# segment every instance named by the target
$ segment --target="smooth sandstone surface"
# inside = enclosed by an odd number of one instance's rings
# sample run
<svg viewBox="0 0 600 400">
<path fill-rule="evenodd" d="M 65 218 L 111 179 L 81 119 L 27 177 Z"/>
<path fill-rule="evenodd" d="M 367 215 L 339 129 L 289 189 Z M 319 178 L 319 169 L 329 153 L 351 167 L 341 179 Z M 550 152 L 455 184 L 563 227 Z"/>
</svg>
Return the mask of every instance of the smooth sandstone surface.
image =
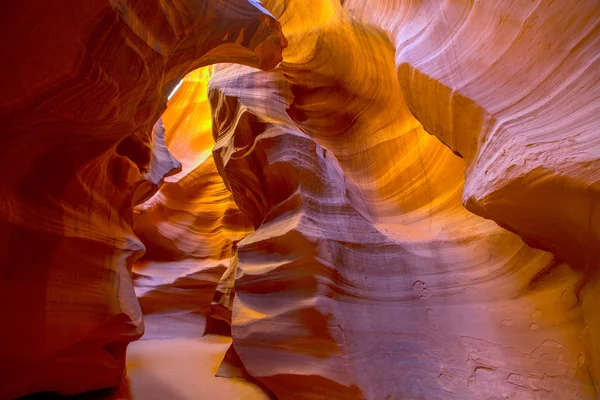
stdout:
<svg viewBox="0 0 600 400">
<path fill-rule="evenodd" d="M 394 46 L 398 78 L 409 107 L 425 128 L 465 159 L 467 169 L 463 200 L 469 209 L 517 233 L 533 245 L 553 252 L 578 270 L 597 268 L 600 261 L 600 216 L 596 211 L 600 198 L 599 137 L 596 133 L 600 118 L 599 108 L 598 59 L 600 8 L 596 1 L 584 1 L 571 5 L 564 2 L 532 1 L 483 2 L 454 1 L 435 4 L 430 2 L 378 1 L 367 6 L 362 1 L 347 0 L 344 5 L 355 17 L 386 30 Z"/>
<path fill-rule="evenodd" d="M 537 1 L 476 2 L 456 1 L 435 4 L 428 2 L 379 1 L 369 4 L 348 0 L 343 5 L 354 16 L 386 31 L 394 45 L 398 79 L 409 107 L 425 128 L 465 159 L 467 168 L 462 198 L 467 209 L 519 234 L 528 244 L 554 253 L 580 275 L 575 291 L 586 313 L 584 336 L 591 372 L 598 387 L 600 381 L 599 320 L 588 311 L 598 306 L 597 284 L 600 266 L 600 216 L 597 211 L 600 200 L 600 137 L 597 133 L 600 120 L 598 71 L 600 8 L 597 1 L 585 1 L 576 3 Z"/>
<path fill-rule="evenodd" d="M 456 195 L 453 203 L 430 206 L 394 220 L 379 222 L 368 213 L 371 204 L 344 172 L 334 156 L 300 131 L 273 104 L 269 114 L 261 114 L 260 105 L 251 94 L 237 99 L 228 95 L 239 93 L 241 81 L 248 83 L 250 94 L 258 88 L 270 92 L 286 86 L 279 73 L 265 73 L 233 66 L 216 72 L 210 85 L 216 102 L 215 127 L 224 127 L 215 148 L 216 159 L 223 159 L 223 174 L 242 210 L 258 210 L 263 219 L 257 230 L 238 243 L 239 261 L 232 324 L 233 344 L 248 371 L 281 398 L 492 398 L 498 392 L 506 398 L 595 398 L 595 392 L 590 379 L 580 336 L 584 329 L 582 311 L 573 294 L 576 277 L 564 263 L 557 264 L 552 255 L 528 248 L 517 236 L 465 211 Z M 239 178 L 252 173 L 252 186 Z M 280 97 L 285 106 L 285 89 Z"/>
<path fill-rule="evenodd" d="M 235 243 L 253 230 L 251 219 L 239 210 L 218 171 L 211 153 L 214 142 L 212 135 L 211 115 L 207 95 L 207 84 L 213 68 L 208 67 L 193 71 L 186 75 L 169 100 L 167 109 L 161 117 L 165 125 L 164 141 L 170 152 L 181 164 L 180 172 L 168 177 L 154 196 L 134 209 L 133 230 L 146 247 L 146 254 L 133 267 L 135 289 L 147 325 L 152 324 L 143 339 L 197 337 L 205 331 L 219 333 L 220 320 L 229 325 L 232 298 L 226 302 L 226 284 L 235 273 L 237 254 Z M 221 294 L 211 307 L 211 303 L 217 292 Z M 229 334 L 228 328 L 223 326 L 225 334 Z"/>
<path fill-rule="evenodd" d="M 133 264 L 144 252 L 144 244 L 134 235 L 132 206 L 150 196 L 149 187 L 160 184 L 161 176 L 181 167 L 166 154 L 159 126 L 153 135 L 153 127 L 165 108 L 167 95 L 188 71 L 220 61 L 239 62 L 262 68 L 272 68 L 279 62 L 285 42 L 277 21 L 251 2 L 243 0 L 202 2 L 174 1 L 167 3 L 95 0 L 82 2 L 10 1 L 3 5 L 3 50 L 0 104 L 2 162 L 4 166 L 0 187 L 0 259 L 2 263 L 0 310 L 4 320 L 0 341 L 0 398 L 12 398 L 29 393 L 47 391 L 66 395 L 119 385 L 124 372 L 126 346 L 143 334 L 142 314 L 134 292 L 130 272 Z"/>
<path fill-rule="evenodd" d="M 128 348 L 127 363 L 127 377 L 120 388 L 112 393 L 100 392 L 86 394 L 75 397 L 79 400 L 96 400 L 100 399 L 121 400 L 161 400 L 165 399 L 192 400 L 201 399 L 246 400 L 265 400 L 273 398 L 260 387 L 242 378 L 223 378 L 215 376 L 227 347 L 231 344 L 231 338 L 210 335 L 205 337 L 185 338 L 181 337 L 156 340 L 142 340 L 131 343 Z"/>
<path fill-rule="evenodd" d="M 267 398 L 267 388 L 279 399 L 597 399 L 600 388 L 600 165 L 599 106 L 600 5 L 594 0 L 572 3 L 560 1 L 296 0 L 174 1 L 97 0 L 82 3 L 8 2 L 0 101 L 2 159 L 0 210 L 1 309 L 5 323 L 0 340 L 0 399 L 44 391 L 68 395 L 122 384 L 127 344 L 148 332 L 128 350 L 129 398 Z M 240 376 L 256 378 L 266 390 L 240 380 Z"/>
<path fill-rule="evenodd" d="M 466 211 L 460 195 L 473 170 L 467 155 L 464 162 L 426 132 L 413 105 L 418 99 L 431 113 L 443 96 L 422 98 L 397 83 L 393 42 L 388 34 L 354 19 L 335 2 L 321 2 L 308 9 L 303 2 L 264 2 L 280 21 L 289 44 L 278 73 L 261 73 L 237 66 L 218 70 L 211 80 L 211 100 L 215 107 L 214 123 L 220 134 L 215 151 L 218 164 L 241 209 L 255 216 L 259 228 L 240 243 L 232 330 L 234 345 L 249 372 L 271 388 L 279 398 L 309 397 L 362 398 L 596 398 L 592 377 L 597 380 L 597 324 L 592 314 L 595 244 L 586 239 L 581 242 L 593 271 L 545 243 L 549 242 L 542 224 L 552 224 L 551 217 L 520 210 L 514 211 L 541 229 L 535 242 L 527 232 L 511 227 L 532 245 L 557 252 L 556 256 L 529 248 L 518 237 Z M 598 149 L 596 140 L 588 135 L 586 156 L 590 159 L 587 185 L 597 183 Z M 430 19 L 442 18 L 444 9 L 401 1 L 402 6 L 432 13 Z M 546 146 L 546 161 L 565 150 L 558 144 Z M 581 26 L 573 25 L 568 33 L 577 37 Z M 593 118 L 586 118 L 584 126 L 595 127 Z M 589 63 L 598 53 L 584 53 Z M 467 201 L 467 207 L 490 217 Z M 587 91 L 597 87 L 589 82 L 582 86 Z M 534 201 L 561 201 L 543 196 Z M 588 201 L 599 200 L 592 189 Z M 386 15 L 396 16 L 393 4 Z M 498 10 L 491 6 L 485 10 L 493 15 Z M 524 26 L 520 35 L 531 35 Z M 305 24 L 310 13 L 313 24 Z M 374 16 L 366 7 L 363 14 Z"/>
</svg>

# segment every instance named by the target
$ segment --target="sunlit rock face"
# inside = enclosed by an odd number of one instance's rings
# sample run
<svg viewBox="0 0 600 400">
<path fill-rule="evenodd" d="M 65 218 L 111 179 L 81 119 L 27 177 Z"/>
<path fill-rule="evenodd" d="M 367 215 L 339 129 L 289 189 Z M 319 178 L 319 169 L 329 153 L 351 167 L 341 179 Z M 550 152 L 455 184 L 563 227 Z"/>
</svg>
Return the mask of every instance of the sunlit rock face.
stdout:
<svg viewBox="0 0 600 400">
<path fill-rule="evenodd" d="M 210 73 L 207 68 L 194 71 L 185 77 L 180 88 L 169 101 L 168 107 L 162 117 L 166 128 L 165 142 L 172 155 L 182 162 L 181 173 L 166 178 L 164 183 L 155 196 L 135 209 L 134 224 L 134 231 L 146 246 L 146 258 L 158 260 L 176 260 L 188 257 L 200 259 L 222 259 L 231 257 L 232 242 L 241 239 L 253 228 L 247 215 L 239 211 L 231 195 L 218 172 L 211 153 L 214 143 L 212 135 L 211 120 L 206 87 Z"/>
<path fill-rule="evenodd" d="M 0 312 L 4 320 L 0 345 L 0 398 L 12 398 L 35 392 L 47 391 L 69 394 L 119 385 L 124 372 L 125 348 L 143 333 L 142 316 L 129 273 L 133 262 L 144 253 L 144 247 L 132 230 L 132 206 L 150 197 L 165 176 L 182 167 L 165 151 L 160 124 L 155 124 L 165 108 L 167 95 L 189 70 L 219 61 L 239 62 L 256 67 L 271 68 L 278 64 L 285 42 L 277 21 L 246 0 L 195 2 L 177 0 L 169 2 L 121 1 L 49 2 L 33 1 L 4 4 L 4 52 L 0 99 L 2 162 L 0 208 L 0 258 L 2 265 Z"/>
<path fill-rule="evenodd" d="M 359 19 L 386 30 L 394 46 L 398 79 L 409 107 L 425 128 L 465 159 L 467 170 L 463 199 L 469 209 L 518 233 L 533 245 L 552 251 L 576 268 L 596 267 L 600 261 L 600 216 L 595 210 L 600 198 L 598 153 L 600 148 L 600 138 L 596 133 L 600 118 L 599 108 L 598 59 L 600 7 L 596 1 L 584 1 L 571 8 L 562 2 L 483 2 L 455 1 L 439 4 L 426 2 L 380 1 L 370 3 L 348 0 L 344 6 Z"/>
<path fill-rule="evenodd" d="M 232 324 L 233 344 L 248 371 L 271 389 L 280 398 L 455 398 L 488 398 L 500 390 L 504 396 L 525 398 L 542 390 L 548 398 L 595 398 L 580 338 L 584 325 L 573 291 L 575 276 L 565 264 L 555 265 L 553 255 L 528 248 L 517 236 L 463 210 L 459 197 L 446 206 L 431 206 L 380 224 L 368 211 L 373 205 L 349 177 L 333 155 L 294 126 L 285 113 L 285 88 L 266 114 L 263 104 L 250 94 L 245 98 L 239 86 L 246 82 L 248 94 L 260 89 L 271 93 L 286 87 L 279 73 L 266 74 L 243 68 L 229 67 L 216 73 L 212 82 L 216 129 L 220 131 L 214 157 L 223 161 L 223 175 L 242 210 L 252 210 L 260 225 L 257 230 L 238 243 L 239 261 Z"/>
<path fill-rule="evenodd" d="M 597 398 L 591 375 L 597 377 L 597 320 L 590 302 L 597 298 L 597 280 L 588 272 L 597 267 L 593 228 L 580 232 L 588 238 L 579 242 L 581 262 L 560 250 L 571 237 L 554 246 L 548 237 L 563 229 L 563 222 L 576 231 L 577 222 L 561 220 L 555 224 L 544 208 L 528 212 L 551 194 L 543 196 L 545 181 L 554 179 L 553 175 L 538 182 L 529 169 L 510 169 L 534 186 L 522 192 L 507 193 L 501 206 L 532 223 L 526 230 L 506 223 L 500 215 L 492 215 L 470 199 L 475 157 L 442 137 L 420 113 L 415 103 L 432 115 L 448 112 L 449 102 L 434 86 L 417 91 L 406 85 L 418 82 L 416 72 L 405 85 L 398 51 L 400 44 L 423 57 L 423 63 L 439 55 L 440 74 L 458 68 L 456 80 L 475 81 L 481 76 L 452 58 L 452 43 L 432 52 L 425 40 L 394 39 L 392 21 L 402 28 L 414 22 L 412 35 L 425 31 L 426 21 L 444 20 L 444 12 L 462 13 L 458 7 L 401 3 L 376 5 L 386 10 L 382 17 L 364 3 L 361 7 L 324 1 L 307 7 L 301 2 L 266 2 L 266 6 L 280 20 L 289 45 L 277 72 L 266 73 L 235 66 L 217 69 L 210 86 L 217 140 L 214 158 L 240 209 L 251 215 L 257 230 L 240 242 L 232 325 L 233 344 L 248 371 L 274 391 L 279 398 L 549 398 Z M 585 129 L 597 128 L 595 114 L 587 114 L 578 140 L 586 141 L 587 151 L 575 156 L 585 160 L 580 166 L 567 166 L 559 178 L 575 181 L 557 190 L 556 196 L 581 197 L 575 191 L 598 184 L 598 143 Z M 457 141 L 480 143 L 481 139 L 468 139 L 476 115 L 462 102 L 474 102 L 466 97 L 450 107 L 463 114 L 439 125 L 454 130 Z M 562 139 L 544 143 L 542 130 L 520 144 L 522 157 L 534 147 L 549 164 L 560 161 Z M 490 5 L 482 11 L 488 19 L 510 18 L 509 32 L 517 36 L 535 36 L 529 25 Z M 579 38 L 598 37 L 585 26 L 575 24 L 557 34 Z M 511 229 L 532 245 L 556 252 L 548 253 L 528 247 L 518 236 L 466 210 L 463 197 L 468 208 Z M 469 28 L 464 15 L 433 36 Z M 499 90 L 514 77 L 500 68 L 491 76 Z M 586 81 L 570 90 L 586 96 L 597 88 L 596 82 Z M 581 72 L 588 71 L 598 52 L 582 51 Z M 597 26 L 597 18 L 590 11 L 580 22 Z M 538 84 L 520 88 L 523 97 L 538 90 Z M 494 93 L 496 100 L 509 104 L 510 96 Z M 599 200 L 593 189 L 586 191 L 587 201 Z M 481 181 L 503 192 L 502 182 Z M 556 131 L 562 127 L 547 120 L 541 124 Z M 559 133 L 567 140 L 573 133 L 569 127 Z M 561 20 L 559 9 L 544 16 Z M 512 175 L 495 171 L 495 175 L 511 181 Z M 565 205 L 563 213 L 574 213 L 578 208 Z M 596 106 L 595 96 L 586 100 Z"/>
<path fill-rule="evenodd" d="M 166 178 L 160 189 L 151 199 L 135 208 L 133 230 L 146 247 L 146 255 L 133 266 L 135 291 L 139 299 L 147 329 L 144 339 L 175 337 L 198 337 L 204 333 L 204 319 L 209 313 L 212 299 L 222 276 L 228 271 L 233 272 L 237 263 L 236 249 L 234 244 L 253 230 L 251 219 L 239 210 L 218 172 L 211 153 L 214 143 L 212 132 L 210 107 L 207 100 L 207 85 L 212 68 L 208 67 L 189 73 L 169 100 L 167 108 L 161 118 L 165 126 L 164 141 L 171 154 L 181 162 L 181 172 Z M 219 309 L 216 303 L 213 313 L 218 321 Z M 224 315 L 222 321 L 228 324 L 231 316 Z"/>
<path fill-rule="evenodd" d="M 398 80 L 409 108 L 428 131 L 465 159 L 467 177 L 461 197 L 467 209 L 517 233 L 532 246 L 553 252 L 560 259 L 566 261 L 580 277 L 575 291 L 585 312 L 585 328 L 582 334 L 587 347 L 588 360 L 596 385 L 600 385 L 600 317 L 590 311 L 598 306 L 598 282 L 600 270 L 600 137 L 597 133 L 600 122 L 600 85 L 598 81 L 600 38 L 600 8 L 597 1 L 584 1 L 573 4 L 546 1 L 520 2 L 453 1 L 441 3 L 392 0 L 369 2 L 346 0 L 343 5 L 354 17 L 386 31 L 395 49 L 395 62 Z"/>
</svg>

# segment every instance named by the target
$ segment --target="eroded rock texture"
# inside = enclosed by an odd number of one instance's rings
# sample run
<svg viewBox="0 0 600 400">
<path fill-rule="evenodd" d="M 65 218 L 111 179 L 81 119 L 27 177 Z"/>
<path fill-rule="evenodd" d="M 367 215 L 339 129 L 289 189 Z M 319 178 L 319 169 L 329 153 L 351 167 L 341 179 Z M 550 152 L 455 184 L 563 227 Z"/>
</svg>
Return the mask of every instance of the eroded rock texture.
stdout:
<svg viewBox="0 0 600 400">
<path fill-rule="evenodd" d="M 162 116 L 165 126 L 164 140 L 171 154 L 181 161 L 181 172 L 166 178 L 159 191 L 151 199 L 135 208 L 133 230 L 146 247 L 145 257 L 133 266 L 135 288 L 141 307 L 147 328 L 144 339 L 173 337 L 198 337 L 204 333 L 204 318 L 209 312 L 212 299 L 222 276 L 228 271 L 228 277 L 234 271 L 237 264 L 236 242 L 253 230 L 251 219 L 239 210 L 218 172 L 211 153 L 214 142 L 212 136 L 210 108 L 207 99 L 207 85 L 211 69 L 205 68 L 188 73 L 168 103 L 168 108 Z M 221 314 L 218 301 L 212 313 L 217 320 Z M 230 319 L 226 313 L 221 319 L 228 323 Z M 225 277 L 219 291 L 223 290 L 227 277 Z"/>
<path fill-rule="evenodd" d="M 279 62 L 285 42 L 277 22 L 253 3 L 243 0 L 194 2 L 177 0 L 162 2 L 96 0 L 83 2 L 11 1 L 3 5 L 3 50 L 0 104 L 2 163 L 0 186 L 0 228 L 2 272 L 0 310 L 4 320 L 0 342 L 0 398 L 12 398 L 32 392 L 51 391 L 68 394 L 118 385 L 122 379 L 126 345 L 143 333 L 142 317 L 129 274 L 133 262 L 144 253 L 144 247 L 132 230 L 132 205 L 149 197 L 164 175 L 179 167 L 160 142 L 161 126 L 153 127 L 165 108 L 167 95 L 187 71 L 219 61 L 238 62 L 261 68 L 272 68 Z"/>
<path fill-rule="evenodd" d="M 530 245 L 550 251 L 566 262 L 581 276 L 576 291 L 585 312 L 585 339 L 591 369 L 596 385 L 600 385 L 600 350 L 597 344 L 600 337 L 598 317 L 588 311 L 598 306 L 596 290 L 600 265 L 600 170 L 599 101 L 600 7 L 597 1 L 584 1 L 571 6 L 563 2 L 534 1 L 482 2 L 456 1 L 440 4 L 426 2 L 380 1 L 368 5 L 352 0 L 343 3 L 354 16 L 387 31 L 396 50 L 395 57 L 398 79 L 410 109 L 428 131 L 465 158 L 466 180 L 462 196 L 465 206 L 474 213 L 496 221 L 499 225 L 517 233 Z"/>
<path fill-rule="evenodd" d="M 599 31 L 600 7 L 596 1 L 547 1 L 263 0 L 141 2 L 136 0 L 8 4 L 0 104 L 2 157 L 1 202 L 2 314 L 6 321 L 0 351 L 0 398 L 42 391 L 68 394 L 120 384 L 126 345 L 143 334 L 142 314 L 131 283 L 131 267 L 147 249 L 146 258 L 135 263 L 136 290 L 149 325 L 174 327 L 162 335 L 198 335 L 200 318 L 209 314 L 208 332 L 231 333 L 233 341 L 222 370 L 238 368 L 258 379 L 282 399 L 596 399 L 600 382 L 600 260 Z M 167 96 L 186 72 L 215 62 L 240 63 L 217 66 L 205 97 L 209 69 L 189 74 L 164 111 Z"/>
<path fill-rule="evenodd" d="M 598 163 L 599 137 L 596 133 L 600 118 L 599 108 L 598 59 L 600 7 L 596 1 L 584 1 L 571 8 L 562 2 L 533 1 L 526 4 L 520 1 L 496 2 L 453 1 L 440 5 L 426 2 L 380 1 L 368 6 L 360 1 L 348 0 L 344 5 L 355 17 L 387 30 L 396 49 L 395 58 L 399 81 L 409 107 L 425 128 L 466 159 L 467 171 L 463 199 L 469 209 L 515 231 L 533 245 L 553 252 L 576 268 L 583 269 L 598 265 L 600 254 L 600 216 L 598 212 L 600 169 Z"/>
<path fill-rule="evenodd" d="M 258 229 L 239 243 L 239 270 L 236 281 L 232 331 L 235 347 L 249 373 L 265 383 L 280 398 L 404 398 L 486 398 L 500 392 L 505 396 L 527 398 L 542 390 L 546 398 L 593 398 L 594 392 L 586 365 L 579 365 L 584 350 L 579 336 L 584 328 L 580 308 L 572 306 L 574 276 L 566 265 L 554 266 L 552 255 L 528 248 L 514 235 L 463 210 L 459 197 L 445 207 L 429 207 L 384 224 L 377 223 L 366 210 L 372 205 L 343 171 L 333 154 L 284 121 L 275 123 L 276 112 L 259 118 L 260 109 L 251 108 L 252 98 L 241 105 L 222 84 L 252 82 L 265 90 L 266 74 L 231 67 L 214 75 L 213 94 L 219 98 L 214 124 L 222 130 L 215 151 L 224 162 L 224 174 L 242 210 L 254 210 L 263 218 Z M 538 280 L 535 275 L 548 267 L 555 276 Z M 271 73 L 272 89 L 286 85 Z M 251 173 L 253 185 L 241 184 L 240 177 Z M 240 74 L 240 79 L 232 83 L 234 73 Z"/>
<path fill-rule="evenodd" d="M 564 50 L 563 56 L 578 54 L 561 83 L 590 103 L 577 130 L 569 125 L 570 117 L 550 111 L 536 122 L 549 131 L 527 129 L 527 139 L 499 124 L 496 145 L 488 134 L 489 145 L 502 155 L 502 143 L 510 142 L 517 160 L 536 152 L 537 162 L 561 172 L 542 178 L 513 162 L 511 173 L 501 172 L 503 165 L 485 157 L 497 170 L 480 185 L 493 188 L 498 206 L 525 225 L 511 224 L 485 210 L 492 200 L 471 200 L 477 170 L 476 153 L 481 156 L 481 132 L 472 140 L 469 133 L 492 128 L 493 123 L 482 118 L 480 100 L 454 92 L 440 92 L 442 77 L 420 77 L 417 67 L 439 57 L 437 74 L 462 82 L 477 81 L 485 71 L 495 83 L 495 94 L 484 80 L 477 88 L 508 108 L 511 101 L 526 110 L 551 103 L 548 98 L 535 105 L 520 101 L 563 90 L 540 87 L 540 75 L 531 81 L 519 80 L 519 91 L 510 89 L 520 65 L 488 67 L 506 54 L 490 45 L 489 54 L 479 55 L 469 43 L 479 44 L 476 25 L 493 30 L 492 19 L 506 29 L 501 40 L 533 43 L 538 33 L 530 21 L 561 21 L 561 9 L 532 8 L 533 20 L 514 6 L 512 15 L 498 6 L 477 4 L 473 9 L 486 15 L 477 17 L 453 3 L 380 2 L 372 11 L 366 3 L 359 6 L 327 2 L 266 2 L 266 6 L 281 22 L 289 44 L 280 68 L 272 74 L 234 66 L 219 69 L 212 80 L 210 95 L 218 139 L 214 158 L 239 207 L 253 217 L 257 230 L 239 243 L 239 262 L 232 322 L 233 344 L 246 368 L 281 398 L 507 398 L 572 399 L 597 397 L 591 376 L 597 378 L 597 318 L 590 313 L 597 280 L 590 273 L 597 265 L 593 223 L 598 177 L 598 143 L 592 133 L 597 127 L 594 92 L 598 88 L 591 68 L 597 55 L 590 47 Z M 597 41 L 597 7 L 591 5 L 565 29 L 555 32 L 567 41 Z M 574 219 L 592 221 L 585 227 L 562 216 L 555 223 L 548 210 L 559 206 L 563 213 L 577 213 L 580 207 L 560 203 L 562 195 L 593 204 Z M 453 41 L 454 31 L 468 30 L 471 17 L 474 24 L 463 50 L 490 61 L 487 65 L 454 57 L 464 44 Z M 462 198 L 470 209 L 515 231 L 531 244 L 556 254 L 530 248 L 516 235 L 465 210 Z M 436 128 L 454 132 L 455 141 L 480 144 L 477 151 L 454 147 Z M 566 150 L 561 144 L 570 139 L 583 147 L 561 166 Z M 538 55 L 519 52 L 519 61 L 534 71 Z M 422 57 L 402 62 L 403 49 Z M 459 113 L 448 120 L 428 120 L 452 112 Z M 577 245 L 578 260 L 567 254 Z M 391 34 L 405 28 L 405 37 Z M 567 237 L 570 228 L 580 235 Z M 557 231 L 566 236 L 551 238 Z M 527 191 L 517 188 L 527 182 Z"/>
</svg>

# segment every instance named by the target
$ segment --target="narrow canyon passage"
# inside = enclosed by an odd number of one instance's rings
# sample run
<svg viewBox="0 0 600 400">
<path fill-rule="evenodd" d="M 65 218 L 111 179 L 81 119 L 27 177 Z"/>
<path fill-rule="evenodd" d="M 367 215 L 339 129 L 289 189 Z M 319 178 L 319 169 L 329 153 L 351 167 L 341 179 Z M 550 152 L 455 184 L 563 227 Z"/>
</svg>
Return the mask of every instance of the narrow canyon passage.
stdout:
<svg viewBox="0 0 600 400">
<path fill-rule="evenodd" d="M 11 0 L 6 14 L 0 103 L 0 176 L 0 311 L 5 322 L 0 343 L 0 399 L 70 397 L 82 399 L 257 399 L 592 400 L 600 397 L 600 4 L 594 0 L 569 4 L 560 1 L 294 0 L 96 0 L 85 2 L 32 0 L 22 4 Z"/>
<path fill-rule="evenodd" d="M 218 369 L 231 343 L 230 318 L 220 319 L 218 305 L 210 306 L 218 284 L 227 270 L 229 275 L 237 262 L 235 243 L 253 230 L 251 221 L 237 207 L 217 170 L 211 153 L 213 146 L 210 109 L 207 98 L 207 83 L 213 68 L 207 67 L 188 73 L 169 98 L 167 107 L 156 127 L 171 155 L 182 164 L 166 177 L 158 193 L 134 209 L 134 231 L 146 248 L 146 254 L 133 265 L 133 283 L 144 315 L 145 331 L 143 338 L 127 347 L 127 377 L 120 391 L 109 398 L 156 399 L 197 399 L 200 392 L 205 399 L 269 399 L 268 392 L 240 376 L 229 375 L 226 368 Z"/>
</svg>

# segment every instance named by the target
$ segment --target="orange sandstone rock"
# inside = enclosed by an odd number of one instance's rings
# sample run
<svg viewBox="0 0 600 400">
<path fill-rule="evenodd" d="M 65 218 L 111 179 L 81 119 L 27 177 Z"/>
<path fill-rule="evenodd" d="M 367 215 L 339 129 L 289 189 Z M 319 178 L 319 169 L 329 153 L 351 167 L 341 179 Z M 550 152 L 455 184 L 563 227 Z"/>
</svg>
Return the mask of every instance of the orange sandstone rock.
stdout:
<svg viewBox="0 0 600 400">
<path fill-rule="evenodd" d="M 70 394 L 121 384 L 127 344 L 143 333 L 142 315 L 132 285 L 130 271 L 134 261 L 144 253 L 144 247 L 132 230 L 132 207 L 151 193 L 145 185 L 159 185 L 162 176 L 178 166 L 166 153 L 157 130 L 153 136 L 151 131 L 166 105 L 166 96 L 189 70 L 220 61 L 237 62 L 268 69 L 278 64 L 285 42 L 277 21 L 250 2 L 242 0 L 196 4 L 178 0 L 167 3 L 92 0 L 83 2 L 10 2 L 3 7 L 3 53 L 0 103 L 2 162 L 0 208 L 0 257 L 2 268 L 0 310 L 4 321 L 0 343 L 0 398 L 12 398 L 30 393 L 46 391 Z M 155 165 L 158 156 L 170 165 Z"/>
<path fill-rule="evenodd" d="M 597 285 L 600 262 L 600 216 L 597 211 L 600 200 L 600 137 L 597 132 L 600 125 L 598 68 L 600 8 L 597 2 L 587 1 L 570 4 L 563 2 L 480 2 L 454 1 L 445 3 L 409 2 L 386 0 L 367 3 L 349 0 L 343 4 L 355 17 L 386 31 L 394 45 L 398 79 L 409 108 L 428 131 L 465 159 L 467 177 L 461 196 L 467 209 L 517 233 L 529 245 L 552 252 L 567 263 L 580 276 L 576 291 L 584 309 L 597 308 Z M 587 311 L 585 335 L 589 362 L 597 387 L 600 383 L 600 352 L 594 343 L 600 339 L 599 318 Z"/>
<path fill-rule="evenodd" d="M 0 399 L 46 390 L 67 394 L 120 385 L 127 344 L 143 333 L 142 310 L 155 338 L 200 335 L 203 316 L 209 314 L 208 332 L 232 333 L 233 343 L 219 374 L 250 374 L 271 389 L 279 399 L 596 399 L 600 382 L 600 213 L 600 162 L 598 58 L 600 9 L 596 1 L 548 1 L 262 0 L 144 2 L 133 0 L 8 4 L 0 101 L 2 160 L 0 211 L 1 308 L 5 323 L 0 340 Z M 218 62 L 236 63 L 191 72 L 166 106 L 166 99 L 186 72 Z"/>
<path fill-rule="evenodd" d="M 309 10 L 300 2 L 264 2 L 281 22 L 289 44 L 278 72 L 264 73 L 233 65 L 216 71 L 210 86 L 215 128 L 220 136 L 215 151 L 217 164 L 240 208 L 252 216 L 257 230 L 240 242 L 232 326 L 234 346 L 248 372 L 266 384 L 280 398 L 452 398 L 531 397 L 543 392 L 547 398 L 593 398 L 597 395 L 589 373 L 594 374 L 594 328 L 584 320 L 593 308 L 577 301 L 577 294 L 594 287 L 587 283 L 582 291 L 578 266 L 568 266 L 557 256 L 527 247 L 518 236 L 465 210 L 461 200 L 465 170 L 464 162 L 428 133 L 412 112 L 412 101 L 397 83 L 393 44 L 384 32 L 353 18 L 334 2 L 319 2 Z"/>
<path fill-rule="evenodd" d="M 207 84 L 212 68 L 204 68 L 192 72 L 184 78 L 179 88 L 172 96 L 162 117 L 166 125 L 165 142 L 174 156 L 181 160 L 181 172 L 168 178 L 158 192 L 148 201 L 135 208 L 134 231 L 146 247 L 145 259 L 134 265 L 136 291 L 146 323 L 149 327 L 144 339 L 172 337 L 198 337 L 204 333 L 204 316 L 208 314 L 213 295 L 225 271 L 235 271 L 237 257 L 234 243 L 253 230 L 250 219 L 238 209 L 216 168 L 211 152 L 214 142 L 212 135 L 210 109 L 207 99 Z"/>
</svg>

